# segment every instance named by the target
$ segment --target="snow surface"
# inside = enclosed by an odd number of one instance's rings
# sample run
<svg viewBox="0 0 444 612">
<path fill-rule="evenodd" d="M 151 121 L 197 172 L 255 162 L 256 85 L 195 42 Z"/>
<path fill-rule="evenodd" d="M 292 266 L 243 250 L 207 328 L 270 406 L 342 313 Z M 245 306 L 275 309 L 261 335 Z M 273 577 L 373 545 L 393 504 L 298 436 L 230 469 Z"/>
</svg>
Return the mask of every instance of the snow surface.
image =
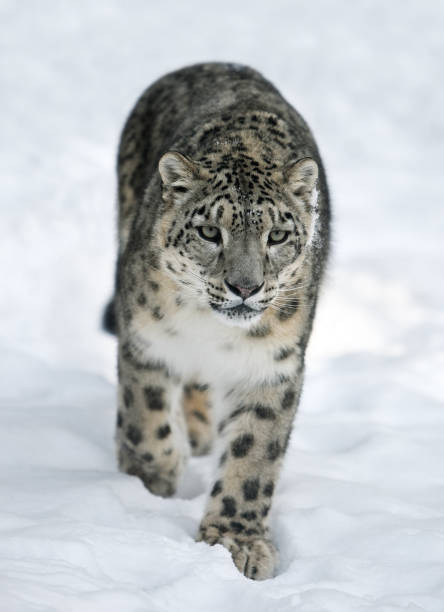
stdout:
<svg viewBox="0 0 444 612">
<path fill-rule="evenodd" d="M 444 285 L 442 281 L 444 221 L 442 167 L 444 135 L 444 5 L 438 1 L 366 0 L 242 2 L 98 1 L 0 1 L 1 170 L 0 435 L 0 610 L 6 612 L 164 612 L 168 611 L 437 612 L 444 611 Z M 177 496 L 169 501 L 150 495 L 136 478 L 117 473 L 112 440 L 115 416 L 115 342 L 99 330 L 100 311 L 112 290 L 114 254 L 115 149 L 123 120 L 143 88 L 164 72 L 208 58 L 244 62 L 262 70 L 308 119 L 320 144 L 329 175 L 335 213 L 333 254 L 310 348 L 305 391 L 271 515 L 272 532 L 282 555 L 277 577 L 258 584 L 239 575 L 226 550 L 193 541 L 203 509 L 210 475 L 208 458 L 192 460 Z"/>
</svg>

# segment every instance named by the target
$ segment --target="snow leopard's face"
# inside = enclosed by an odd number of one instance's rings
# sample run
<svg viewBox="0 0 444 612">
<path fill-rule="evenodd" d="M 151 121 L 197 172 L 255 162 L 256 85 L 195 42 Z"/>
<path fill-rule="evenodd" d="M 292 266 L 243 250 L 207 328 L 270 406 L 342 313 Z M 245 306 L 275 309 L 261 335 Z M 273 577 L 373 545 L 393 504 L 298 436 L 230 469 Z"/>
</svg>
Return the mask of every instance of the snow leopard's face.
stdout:
<svg viewBox="0 0 444 612">
<path fill-rule="evenodd" d="M 162 223 L 164 246 L 164 264 L 170 275 L 193 295 L 199 304 L 211 307 L 217 316 L 229 324 L 244 325 L 256 321 L 269 306 L 282 314 L 293 310 L 298 306 L 292 288 L 298 280 L 297 271 L 313 233 L 315 218 L 314 198 L 317 175 L 317 164 L 310 158 L 293 163 L 283 171 L 271 168 L 249 156 L 240 154 L 225 160 L 204 158 L 197 163 L 177 153 L 168 153 L 160 160 L 159 169 L 163 180 L 164 198 L 170 205 Z"/>
</svg>

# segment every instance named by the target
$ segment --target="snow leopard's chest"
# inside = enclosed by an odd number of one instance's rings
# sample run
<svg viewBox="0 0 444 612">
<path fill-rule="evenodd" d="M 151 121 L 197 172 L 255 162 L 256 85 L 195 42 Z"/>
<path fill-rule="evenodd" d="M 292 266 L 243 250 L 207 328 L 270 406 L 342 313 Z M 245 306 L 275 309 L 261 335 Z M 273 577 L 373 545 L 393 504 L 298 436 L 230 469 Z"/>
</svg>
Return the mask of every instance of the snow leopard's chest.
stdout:
<svg viewBox="0 0 444 612">
<path fill-rule="evenodd" d="M 279 377 L 292 375 L 293 364 L 275 358 L 279 350 L 279 341 L 272 335 L 266 339 L 249 336 L 247 330 L 237 327 L 231 327 L 219 321 L 212 312 L 200 311 L 186 307 L 158 322 L 139 327 L 136 337 L 139 345 L 144 351 L 146 358 L 163 362 L 174 372 L 185 380 L 198 380 L 219 388 L 223 388 L 244 382 L 248 385 L 255 385 L 279 379 Z"/>
</svg>

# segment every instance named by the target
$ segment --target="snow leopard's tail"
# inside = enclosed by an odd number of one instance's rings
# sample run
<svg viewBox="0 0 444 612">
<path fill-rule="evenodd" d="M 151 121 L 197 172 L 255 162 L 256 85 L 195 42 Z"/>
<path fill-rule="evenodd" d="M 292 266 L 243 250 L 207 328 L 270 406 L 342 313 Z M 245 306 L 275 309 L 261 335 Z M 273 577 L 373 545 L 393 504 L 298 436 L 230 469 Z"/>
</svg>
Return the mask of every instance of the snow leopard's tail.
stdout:
<svg viewBox="0 0 444 612">
<path fill-rule="evenodd" d="M 116 335 L 117 333 L 117 321 L 115 311 L 115 303 L 113 297 L 108 303 L 104 310 L 102 317 L 102 328 L 109 333 Z"/>
</svg>

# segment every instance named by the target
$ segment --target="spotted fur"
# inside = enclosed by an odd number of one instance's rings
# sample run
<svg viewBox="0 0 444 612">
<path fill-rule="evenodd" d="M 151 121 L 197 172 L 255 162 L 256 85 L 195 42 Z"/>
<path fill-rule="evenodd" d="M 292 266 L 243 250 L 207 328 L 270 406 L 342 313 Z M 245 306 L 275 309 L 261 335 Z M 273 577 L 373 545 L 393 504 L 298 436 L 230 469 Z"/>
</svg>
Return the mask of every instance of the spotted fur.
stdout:
<svg viewBox="0 0 444 612">
<path fill-rule="evenodd" d="M 301 393 L 305 350 L 310 334 L 329 241 L 329 212 L 327 184 L 321 160 L 311 132 L 302 118 L 260 74 L 247 67 L 228 64 L 202 64 L 168 74 L 145 91 L 128 118 L 121 139 L 118 162 L 119 194 L 119 250 L 115 299 L 106 310 L 106 323 L 117 331 L 119 342 L 119 390 L 116 440 L 120 469 L 139 477 L 153 494 L 172 495 L 190 453 L 203 454 L 214 444 L 219 461 L 197 537 L 210 544 L 221 543 L 229 550 L 238 569 L 252 579 L 272 577 L 278 558 L 269 533 L 268 518 L 277 479 Z"/>
</svg>

